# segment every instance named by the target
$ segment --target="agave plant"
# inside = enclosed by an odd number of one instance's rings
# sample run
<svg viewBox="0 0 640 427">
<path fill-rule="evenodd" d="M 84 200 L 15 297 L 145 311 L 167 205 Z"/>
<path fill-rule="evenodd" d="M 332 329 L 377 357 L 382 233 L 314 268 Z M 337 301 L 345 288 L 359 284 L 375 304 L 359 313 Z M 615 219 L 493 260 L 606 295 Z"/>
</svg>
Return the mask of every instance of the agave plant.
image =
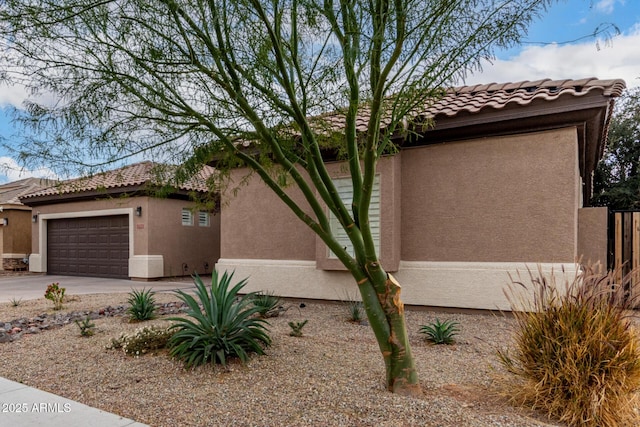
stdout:
<svg viewBox="0 0 640 427">
<path fill-rule="evenodd" d="M 281 301 L 280 297 L 276 295 L 272 292 L 259 292 L 254 294 L 252 301 L 253 305 L 256 306 L 261 317 L 265 318 L 274 317 L 278 317 L 281 312 L 285 310 L 281 305 Z"/>
<path fill-rule="evenodd" d="M 195 297 L 180 290 L 176 291 L 179 298 L 187 305 L 186 318 L 180 317 L 169 318 L 175 323 L 171 328 L 176 331 L 169 340 L 170 355 L 183 361 L 187 368 L 209 363 L 226 365 L 227 359 L 231 357 L 237 357 L 243 362 L 247 361 L 250 353 L 264 354 L 264 347 L 271 345 L 266 321 L 254 315 L 260 311 L 252 302 L 255 294 L 239 295 L 239 291 L 246 285 L 248 279 L 243 279 L 235 285 L 231 285 L 233 274 L 224 273 L 221 278 L 214 270 L 209 290 L 203 283 L 199 276 L 194 276 L 194 282 L 196 286 Z"/>
<path fill-rule="evenodd" d="M 451 320 L 440 321 L 438 318 L 434 322 L 428 325 L 422 325 L 419 332 L 426 335 L 426 339 L 436 344 L 451 344 L 455 342 L 454 337 L 460 332 L 459 323 Z"/>
<path fill-rule="evenodd" d="M 148 290 L 144 289 L 140 291 L 136 290 L 132 290 L 129 294 L 128 302 L 130 306 L 127 310 L 127 312 L 133 321 L 140 321 L 151 320 L 156 317 L 155 293 L 150 289 Z"/>
</svg>

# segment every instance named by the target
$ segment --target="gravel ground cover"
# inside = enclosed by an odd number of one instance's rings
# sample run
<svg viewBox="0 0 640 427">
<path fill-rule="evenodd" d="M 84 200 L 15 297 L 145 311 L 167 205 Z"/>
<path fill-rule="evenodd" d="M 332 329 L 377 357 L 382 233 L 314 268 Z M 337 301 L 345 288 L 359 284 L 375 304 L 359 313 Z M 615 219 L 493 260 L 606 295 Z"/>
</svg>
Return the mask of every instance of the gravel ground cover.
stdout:
<svg viewBox="0 0 640 427">
<path fill-rule="evenodd" d="M 186 371 L 180 362 L 170 359 L 164 351 L 133 359 L 120 351 L 107 349 L 111 339 L 145 326 L 169 323 L 164 317 L 144 323 L 130 323 L 124 315 L 94 320 L 97 334 L 88 338 L 81 336 L 75 324 L 35 334 L 26 334 L 16 341 L 0 344 L 0 376 L 47 391 L 154 426 L 473 426 L 516 426 L 520 427 L 556 425 L 538 414 L 511 407 L 499 393 L 506 374 L 495 357 L 496 350 L 509 342 L 513 319 L 489 314 L 457 314 L 407 309 L 407 319 L 410 337 L 424 392 L 424 398 L 414 399 L 397 396 L 385 391 L 383 362 L 370 326 L 348 322 L 348 311 L 345 304 L 303 301 L 285 301 L 288 310 L 278 317 L 269 319 L 273 343 L 265 356 L 255 356 L 245 365 L 233 361 L 227 368 L 207 366 Z M 421 326 L 436 320 L 453 319 L 461 324 L 461 331 L 454 346 L 429 345 L 418 331 Z M 94 310 L 126 304 L 127 294 L 69 296 L 62 311 Z M 52 302 L 42 299 L 21 302 L 16 308 L 10 303 L 0 304 L 0 322 L 52 312 Z M 309 319 L 300 338 L 291 337 L 288 322 Z M 178 300 L 173 294 L 156 294 L 159 304 Z"/>
</svg>

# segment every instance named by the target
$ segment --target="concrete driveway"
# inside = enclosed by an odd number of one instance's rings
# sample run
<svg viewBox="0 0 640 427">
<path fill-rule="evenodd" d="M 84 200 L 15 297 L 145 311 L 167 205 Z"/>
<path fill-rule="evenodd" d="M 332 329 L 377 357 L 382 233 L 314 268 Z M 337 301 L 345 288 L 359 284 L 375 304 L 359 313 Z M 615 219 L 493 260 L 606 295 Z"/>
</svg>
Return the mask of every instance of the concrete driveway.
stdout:
<svg viewBox="0 0 640 427">
<path fill-rule="evenodd" d="M 8 302 L 14 299 L 26 300 L 43 298 L 48 284 L 58 282 L 60 286 L 66 288 L 66 295 L 72 295 L 106 293 L 127 293 L 134 289 L 140 290 L 152 288 L 156 292 L 170 292 L 177 289 L 190 290 L 195 289 L 192 281 L 187 279 L 175 281 L 158 281 L 146 282 L 118 279 L 49 275 L 30 274 L 26 275 L 0 277 L 0 302 Z"/>
</svg>

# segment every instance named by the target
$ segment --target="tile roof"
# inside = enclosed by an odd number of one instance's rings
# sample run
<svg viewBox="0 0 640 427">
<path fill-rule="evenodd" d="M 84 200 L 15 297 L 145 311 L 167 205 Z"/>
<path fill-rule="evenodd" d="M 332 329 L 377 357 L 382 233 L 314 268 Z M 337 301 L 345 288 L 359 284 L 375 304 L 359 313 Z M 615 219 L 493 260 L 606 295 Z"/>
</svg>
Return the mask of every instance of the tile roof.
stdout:
<svg viewBox="0 0 640 427">
<path fill-rule="evenodd" d="M 148 161 L 144 161 L 117 169 L 85 177 L 64 181 L 56 185 L 24 195 L 21 199 L 29 199 L 43 196 L 62 195 L 76 193 L 120 188 L 124 190 L 128 188 L 150 185 L 157 185 L 172 184 L 174 167 L 155 163 Z M 200 174 L 183 183 L 174 186 L 179 190 L 204 192 L 209 191 L 206 180 L 213 174 L 214 168 L 206 165 Z"/>
<path fill-rule="evenodd" d="M 422 120 L 426 118 L 435 119 L 439 116 L 453 117 L 461 113 L 477 114 L 489 110 L 499 110 L 513 105 L 525 106 L 539 100 L 549 102 L 556 100 L 561 97 L 580 97 L 593 93 L 599 93 L 604 97 L 611 98 L 620 96 L 626 85 L 623 79 L 601 80 L 594 78 L 586 78 L 579 80 L 559 80 L 545 79 L 534 81 L 483 84 L 457 87 L 446 90 L 443 97 L 418 109 L 412 114 Z M 337 112 L 333 112 L 322 115 L 317 118 L 319 128 L 339 130 L 344 127 L 345 119 L 344 114 Z M 367 129 L 368 113 L 368 107 L 362 107 L 359 112 L 357 120 L 357 130 L 364 133 Z M 383 128 L 385 122 L 383 118 Z"/>
<path fill-rule="evenodd" d="M 510 104 L 526 105 L 535 100 L 553 101 L 562 96 L 582 97 L 593 91 L 600 91 L 604 97 L 619 97 L 626 86 L 624 81 L 620 79 L 610 80 L 599 80 L 595 78 L 587 78 L 579 80 L 555 80 L 547 79 L 535 81 L 525 81 L 514 83 L 510 83 L 467 86 L 460 87 L 449 90 L 443 98 L 433 105 L 427 108 L 426 113 L 433 117 L 439 114 L 450 116 L 455 115 L 462 111 L 470 113 L 476 113 L 486 108 L 501 109 Z"/>
<path fill-rule="evenodd" d="M 5 205 L 23 205 L 20 201 L 20 197 L 55 184 L 55 181 L 41 178 L 35 178 L 31 177 L 0 185 L 0 204 Z"/>
</svg>

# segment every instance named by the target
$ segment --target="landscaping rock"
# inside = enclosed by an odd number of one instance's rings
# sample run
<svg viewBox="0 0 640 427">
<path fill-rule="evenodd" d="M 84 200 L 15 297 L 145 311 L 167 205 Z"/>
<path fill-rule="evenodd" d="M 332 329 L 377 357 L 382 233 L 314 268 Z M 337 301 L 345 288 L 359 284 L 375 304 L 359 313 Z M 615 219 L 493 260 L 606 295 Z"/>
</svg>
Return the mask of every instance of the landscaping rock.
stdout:
<svg viewBox="0 0 640 427">
<path fill-rule="evenodd" d="M 10 342 L 19 338 L 24 334 L 37 334 L 43 331 L 54 329 L 73 323 L 77 320 L 82 321 L 88 317 L 93 320 L 105 317 L 112 317 L 125 315 L 128 307 L 123 305 L 114 307 L 110 306 L 94 311 L 78 311 L 66 313 L 56 313 L 52 315 L 47 313 L 43 313 L 30 319 L 24 318 L 15 319 L 9 322 L 0 322 L 0 343 Z M 187 305 L 182 302 L 171 302 L 158 305 L 156 311 L 157 315 L 177 314 L 185 311 Z"/>
</svg>

